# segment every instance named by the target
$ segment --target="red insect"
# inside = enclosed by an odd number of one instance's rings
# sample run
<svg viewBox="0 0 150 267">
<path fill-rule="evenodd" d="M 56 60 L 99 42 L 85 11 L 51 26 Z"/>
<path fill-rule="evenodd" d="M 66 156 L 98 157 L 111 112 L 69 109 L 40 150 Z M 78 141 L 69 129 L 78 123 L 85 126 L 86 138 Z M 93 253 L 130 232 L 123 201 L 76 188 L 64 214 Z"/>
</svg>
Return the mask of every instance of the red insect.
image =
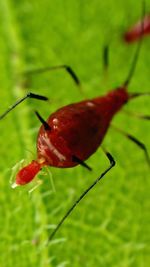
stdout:
<svg viewBox="0 0 150 267">
<path fill-rule="evenodd" d="M 79 164 L 85 167 L 89 170 L 92 170 L 85 162 L 97 149 L 101 145 L 113 118 L 127 102 L 136 97 L 145 95 L 150 93 L 129 93 L 127 89 L 133 75 L 137 62 L 141 45 L 141 39 L 138 44 L 131 68 L 128 76 L 123 85 L 111 91 L 105 95 L 65 106 L 59 109 L 48 117 L 49 118 L 45 121 L 36 110 L 36 114 L 42 125 L 39 131 L 37 141 L 37 159 L 32 161 L 31 163 L 19 171 L 16 178 L 16 185 L 24 185 L 30 182 L 41 169 L 44 166 L 52 166 L 62 168 L 66 168 L 73 167 Z M 105 153 L 110 163 L 109 167 L 86 189 L 64 216 L 50 236 L 49 239 L 50 241 L 64 221 L 73 210 L 75 207 L 83 198 L 105 175 L 115 164 L 115 162 L 111 154 L 104 150 Z M 31 93 L 28 93 L 26 96 L 18 101 L 1 115 L 0 119 L 4 118 L 10 111 L 27 98 L 33 98 L 41 100 L 47 100 L 47 97 Z M 54 69 L 63 68 L 71 75 L 77 85 L 80 85 L 80 82 L 76 75 L 71 68 L 65 65 L 55 67 L 42 69 L 41 70 L 31 71 L 29 74 L 46 71 Z M 137 145 L 144 150 L 148 162 L 150 162 L 147 150 L 144 144 L 131 135 L 118 130 Z M 140 116 L 145 119 L 149 119 L 149 116 Z"/>
<path fill-rule="evenodd" d="M 123 37 L 124 39 L 127 43 L 131 43 L 134 42 L 143 37 L 146 36 L 150 35 L 150 14 L 148 14 L 144 16 L 143 20 L 138 21 L 138 22 L 125 33 Z"/>
<path fill-rule="evenodd" d="M 54 113 L 50 115 L 46 122 L 44 120 L 39 132 L 37 142 L 37 160 L 32 161 L 29 165 L 20 170 L 17 175 L 16 182 L 19 186 L 30 182 L 43 166 L 52 166 L 62 168 L 74 167 L 82 161 L 82 163 L 94 153 L 101 144 L 109 126 L 110 122 L 113 117 L 120 109 L 131 97 L 127 92 L 125 87 L 122 87 L 109 93 L 105 96 L 83 101 L 78 103 L 68 105 L 61 108 Z M 41 119 L 40 115 L 36 112 L 37 116 Z"/>
</svg>

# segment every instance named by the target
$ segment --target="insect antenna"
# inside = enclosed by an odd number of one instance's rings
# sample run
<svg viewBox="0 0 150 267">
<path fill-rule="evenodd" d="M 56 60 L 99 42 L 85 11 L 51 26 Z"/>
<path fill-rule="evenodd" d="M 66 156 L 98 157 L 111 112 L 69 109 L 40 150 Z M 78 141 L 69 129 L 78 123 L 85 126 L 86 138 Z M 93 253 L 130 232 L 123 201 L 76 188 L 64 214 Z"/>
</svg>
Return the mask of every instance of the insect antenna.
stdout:
<svg viewBox="0 0 150 267">
<path fill-rule="evenodd" d="M 130 70 L 126 79 L 123 85 L 124 87 L 128 87 L 129 83 L 130 83 L 136 68 L 140 52 L 143 40 L 143 38 L 140 38 L 139 42 L 138 42 L 134 57 L 132 62 Z M 144 30 L 144 23 L 143 18 L 145 15 L 145 1 L 143 0 L 142 3 L 142 9 L 141 20 L 142 18 L 141 23 L 141 32 L 145 31 Z"/>
</svg>

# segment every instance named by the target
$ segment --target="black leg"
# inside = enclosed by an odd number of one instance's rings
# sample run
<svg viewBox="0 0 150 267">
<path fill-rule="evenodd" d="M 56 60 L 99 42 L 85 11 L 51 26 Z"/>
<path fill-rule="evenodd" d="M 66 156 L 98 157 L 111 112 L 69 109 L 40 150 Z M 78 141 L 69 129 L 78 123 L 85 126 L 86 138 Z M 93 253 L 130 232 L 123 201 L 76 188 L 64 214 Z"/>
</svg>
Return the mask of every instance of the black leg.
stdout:
<svg viewBox="0 0 150 267">
<path fill-rule="evenodd" d="M 92 171 L 92 168 L 89 166 L 83 161 L 74 155 L 72 157 L 72 161 L 77 163 L 84 167 L 90 171 Z"/>
<path fill-rule="evenodd" d="M 115 165 L 115 162 L 113 158 L 110 153 L 106 152 L 105 153 L 110 163 L 110 165 L 96 180 L 84 191 L 76 201 L 66 213 L 62 219 L 60 221 L 53 232 L 51 234 L 49 237 L 47 244 L 50 242 L 60 227 L 71 213 L 74 209 L 85 196 L 101 179 L 105 176 L 107 172 L 109 172 L 111 168 Z"/>
<path fill-rule="evenodd" d="M 80 86 L 80 81 L 76 74 L 75 73 L 70 66 L 64 65 L 57 65 L 59 66 L 47 67 L 37 69 L 24 72 L 23 74 L 28 75 L 36 74 L 41 73 L 43 73 L 49 71 L 57 70 L 61 69 L 65 69 L 67 72 L 78 86 Z"/>
<path fill-rule="evenodd" d="M 51 129 L 51 127 L 49 125 L 41 116 L 36 110 L 35 113 L 37 117 L 43 125 L 45 130 L 48 131 L 52 130 Z"/>
<path fill-rule="evenodd" d="M 128 87 L 131 82 L 131 78 L 132 79 L 135 72 L 136 67 L 138 62 L 139 56 L 141 49 L 143 41 L 143 38 L 140 38 L 138 42 L 137 47 L 135 51 L 135 52 L 131 65 L 129 72 L 126 79 L 123 84 L 124 87 Z M 146 10 L 144 9 L 146 9 L 145 6 L 145 0 L 142 1 L 142 6 L 141 21 L 142 21 L 141 26 L 141 32 L 143 32 L 144 28 L 144 21 L 143 19 L 145 15 Z"/>
<path fill-rule="evenodd" d="M 123 112 L 127 115 L 137 118 L 137 119 L 150 120 L 150 115 L 145 115 L 132 112 L 124 110 L 121 111 Z"/>
<path fill-rule="evenodd" d="M 108 69 L 109 63 L 109 46 L 107 45 L 106 44 L 103 48 L 103 67 L 105 73 Z"/>
<path fill-rule="evenodd" d="M 18 105 L 22 102 L 28 98 L 36 99 L 38 100 L 47 101 L 48 99 L 47 97 L 40 95 L 34 94 L 30 92 L 31 93 L 29 93 L 25 96 L 16 102 L 14 103 L 16 104 L 14 104 L 7 109 L 4 113 L 0 115 L 0 120 L 2 119 L 12 110 Z"/>
<path fill-rule="evenodd" d="M 112 127 L 116 130 L 122 134 L 127 138 L 133 142 L 141 149 L 144 151 L 145 155 L 147 161 L 149 166 L 150 166 L 150 158 L 146 147 L 145 144 L 144 144 L 136 138 L 133 136 L 127 133 L 115 126 L 111 124 Z"/>
<path fill-rule="evenodd" d="M 150 96 L 150 93 L 149 92 L 145 92 L 143 93 L 130 93 L 130 100 L 131 100 L 138 97 L 145 96 Z"/>
</svg>

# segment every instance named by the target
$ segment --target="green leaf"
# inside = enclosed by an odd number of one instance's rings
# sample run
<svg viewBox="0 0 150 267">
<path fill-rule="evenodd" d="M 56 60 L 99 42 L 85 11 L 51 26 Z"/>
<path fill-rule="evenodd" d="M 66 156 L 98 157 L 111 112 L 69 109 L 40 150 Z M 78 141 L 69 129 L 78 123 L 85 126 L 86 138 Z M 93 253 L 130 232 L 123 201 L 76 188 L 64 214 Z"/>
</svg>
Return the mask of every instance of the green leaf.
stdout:
<svg viewBox="0 0 150 267">
<path fill-rule="evenodd" d="M 126 46 L 122 40 L 122 35 L 127 28 L 139 19 L 141 15 L 142 2 L 113 0 L 103 1 L 68 0 L 62 1 L 34 0 L 30 1 L 0 0 L 0 80 L 0 114 L 4 112 L 9 106 L 29 92 L 45 95 L 51 99 L 50 103 L 27 100 L 10 113 L 0 123 L 0 152 L 1 156 L 0 165 L 0 204 L 1 208 L 0 221 L 0 267 L 22 266 L 71 266 L 76 267 L 109 266 L 113 267 L 142 266 L 149 266 L 150 260 L 148 248 L 149 214 L 148 190 L 149 186 L 149 170 L 142 151 L 132 143 L 118 133 L 110 129 L 104 141 L 105 146 L 115 158 L 117 163 L 115 168 L 106 176 L 104 180 L 89 193 L 63 225 L 55 237 L 57 241 L 45 246 L 45 242 L 52 230 L 75 200 L 108 166 L 108 162 L 101 150 L 97 151 L 88 161 L 89 165 L 93 167 L 94 171 L 90 173 L 80 167 L 69 169 L 62 169 L 50 168 L 53 177 L 56 193 L 46 169 L 39 177 L 44 183 L 31 193 L 27 193 L 36 183 L 12 190 L 9 183 L 13 166 L 22 159 L 32 159 L 36 157 L 36 137 L 40 123 L 35 116 L 33 111 L 38 110 L 45 119 L 58 108 L 69 103 L 103 94 L 123 83 L 129 71 L 137 44 Z M 149 52 L 150 38 L 145 38 L 142 47 L 136 70 L 129 88 L 130 92 L 147 92 L 149 87 L 149 71 L 150 59 Z M 114 119 L 114 124 L 135 136 L 145 144 L 149 151 L 149 127 L 148 122 L 138 120 L 120 113 Z M 72 67 L 81 80 L 84 91 L 84 97 L 64 70 L 26 77 L 23 73 L 28 70 L 55 65 L 66 64 Z M 144 97 L 133 101 L 125 109 L 149 115 L 149 99 Z M 106 44 L 110 44 L 110 63 L 107 77 L 103 74 L 102 54 L 103 48 Z M 150 6 L 147 2 L 147 11 Z"/>
</svg>

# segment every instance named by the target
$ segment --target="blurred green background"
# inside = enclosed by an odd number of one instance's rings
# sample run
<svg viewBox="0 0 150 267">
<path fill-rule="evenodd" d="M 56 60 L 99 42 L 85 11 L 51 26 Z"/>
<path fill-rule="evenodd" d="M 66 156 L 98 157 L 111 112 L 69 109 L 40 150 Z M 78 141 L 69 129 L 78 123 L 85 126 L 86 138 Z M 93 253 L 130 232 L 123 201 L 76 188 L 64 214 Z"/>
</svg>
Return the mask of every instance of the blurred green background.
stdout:
<svg viewBox="0 0 150 267">
<path fill-rule="evenodd" d="M 29 69 L 62 64 L 67 64 L 71 66 L 81 79 L 86 97 L 89 98 L 106 93 L 109 89 L 114 88 L 123 82 L 129 70 L 136 46 L 134 45 L 128 46 L 123 43 L 121 38 L 124 31 L 138 19 L 141 13 L 141 1 L 129 0 L 109 0 L 105 1 L 93 0 L 66 0 L 62 1 L 38 0 L 27 1 L 0 0 L 0 115 L 10 105 L 29 91 L 45 95 L 51 99 L 51 103 L 46 103 L 29 100 L 23 103 L 0 122 L 0 244 L 0 266 L 5 267 L 66 266 L 81 267 L 104 266 L 127 267 L 141 267 L 150 266 L 149 247 L 149 225 L 150 221 L 148 196 L 149 180 L 149 170 L 142 151 L 118 133 L 110 129 L 104 141 L 105 147 L 112 153 L 117 163 L 116 167 L 107 175 L 103 181 L 92 190 L 76 209 L 61 228 L 55 237 L 56 241 L 45 247 L 45 243 L 52 229 L 75 200 L 92 181 L 108 166 L 108 162 L 100 149 L 88 160 L 88 164 L 93 167 L 93 172 L 89 173 L 80 166 L 72 169 L 62 169 L 50 168 L 55 187 L 54 189 L 50 180 L 50 176 L 45 172 L 38 177 L 44 182 L 30 194 L 29 191 L 37 182 L 12 190 L 10 186 L 10 179 L 13 166 L 22 159 L 30 160 L 35 157 L 37 132 L 40 124 L 32 111 L 37 110 L 46 118 L 56 109 L 63 105 L 84 99 L 70 78 L 64 71 L 59 71 L 32 76 L 27 80 L 21 73 Z M 134 92 L 140 92 L 149 91 L 150 84 L 149 79 L 150 53 L 149 53 L 150 39 L 145 37 L 136 71 L 129 89 Z M 131 133 L 144 142 L 150 152 L 149 131 L 148 122 L 138 120 L 120 113 L 114 120 L 114 124 Z M 133 101 L 125 109 L 149 114 L 149 99 L 144 97 Z M 110 44 L 110 63 L 108 75 L 104 78 L 102 59 L 102 49 L 105 44 Z M 147 3 L 147 10 L 150 10 L 150 3 Z"/>
</svg>

